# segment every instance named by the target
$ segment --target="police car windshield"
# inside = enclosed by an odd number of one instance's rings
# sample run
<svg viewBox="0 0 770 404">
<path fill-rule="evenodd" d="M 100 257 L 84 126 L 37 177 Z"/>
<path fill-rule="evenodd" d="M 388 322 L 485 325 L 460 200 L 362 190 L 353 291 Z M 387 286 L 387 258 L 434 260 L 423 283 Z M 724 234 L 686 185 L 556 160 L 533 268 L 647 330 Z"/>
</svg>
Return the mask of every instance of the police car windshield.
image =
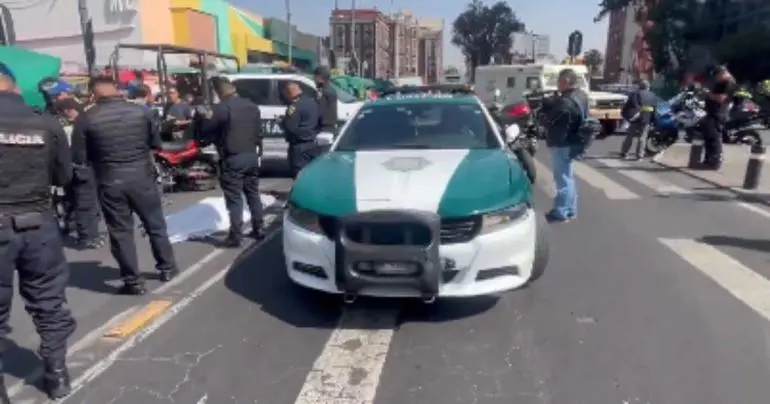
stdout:
<svg viewBox="0 0 770 404">
<path fill-rule="evenodd" d="M 500 142 L 479 105 L 473 104 L 443 102 L 439 103 L 420 102 L 415 104 L 383 105 L 372 104 L 363 108 L 353 119 L 341 136 L 335 150 L 340 151 L 389 150 L 410 149 L 488 149 L 501 148 Z"/>
</svg>

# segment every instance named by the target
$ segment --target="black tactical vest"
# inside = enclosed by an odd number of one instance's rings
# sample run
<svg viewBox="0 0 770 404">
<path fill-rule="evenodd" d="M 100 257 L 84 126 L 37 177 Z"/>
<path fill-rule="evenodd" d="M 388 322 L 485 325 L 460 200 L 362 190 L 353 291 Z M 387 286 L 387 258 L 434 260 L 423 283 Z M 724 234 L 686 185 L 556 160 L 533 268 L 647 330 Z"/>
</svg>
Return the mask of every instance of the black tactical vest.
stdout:
<svg viewBox="0 0 770 404">
<path fill-rule="evenodd" d="M 7 119 L 0 119 L 0 213 L 15 213 L 39 209 L 43 207 L 50 207 L 51 165 L 51 149 L 53 141 L 44 121 L 38 116 L 21 118 Z"/>
</svg>

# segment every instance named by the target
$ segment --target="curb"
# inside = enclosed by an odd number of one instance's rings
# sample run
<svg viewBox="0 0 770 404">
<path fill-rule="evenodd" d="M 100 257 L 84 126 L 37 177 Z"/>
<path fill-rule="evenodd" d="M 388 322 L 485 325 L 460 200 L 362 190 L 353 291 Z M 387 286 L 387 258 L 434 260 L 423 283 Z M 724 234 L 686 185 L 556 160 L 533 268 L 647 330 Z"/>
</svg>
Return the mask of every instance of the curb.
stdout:
<svg viewBox="0 0 770 404">
<path fill-rule="evenodd" d="M 758 203 L 766 206 L 770 206 L 770 200 L 761 197 L 747 192 L 742 191 L 734 187 L 729 187 L 699 175 L 683 168 L 674 166 L 661 162 L 660 160 L 667 150 L 664 150 L 652 158 L 651 161 L 658 165 L 681 173 L 691 178 L 707 183 L 715 188 L 728 191 L 737 196 L 741 200 L 745 202 Z"/>
</svg>

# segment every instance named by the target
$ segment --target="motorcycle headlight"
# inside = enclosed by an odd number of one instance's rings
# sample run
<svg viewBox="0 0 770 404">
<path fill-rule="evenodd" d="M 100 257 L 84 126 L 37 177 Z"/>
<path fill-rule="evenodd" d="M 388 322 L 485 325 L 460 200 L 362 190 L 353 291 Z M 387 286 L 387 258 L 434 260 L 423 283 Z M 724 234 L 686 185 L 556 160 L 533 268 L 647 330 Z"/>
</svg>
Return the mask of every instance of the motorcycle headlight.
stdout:
<svg viewBox="0 0 770 404">
<path fill-rule="evenodd" d="M 299 207 L 292 203 L 288 204 L 287 214 L 290 220 L 296 225 L 308 231 L 319 234 L 324 234 L 320 226 L 319 217 L 316 213 Z"/>
<path fill-rule="evenodd" d="M 490 233 L 506 227 L 515 222 L 520 220 L 528 215 L 530 211 L 530 205 L 525 203 L 523 204 L 514 205 L 505 209 L 483 215 L 482 220 L 481 234 Z"/>
</svg>

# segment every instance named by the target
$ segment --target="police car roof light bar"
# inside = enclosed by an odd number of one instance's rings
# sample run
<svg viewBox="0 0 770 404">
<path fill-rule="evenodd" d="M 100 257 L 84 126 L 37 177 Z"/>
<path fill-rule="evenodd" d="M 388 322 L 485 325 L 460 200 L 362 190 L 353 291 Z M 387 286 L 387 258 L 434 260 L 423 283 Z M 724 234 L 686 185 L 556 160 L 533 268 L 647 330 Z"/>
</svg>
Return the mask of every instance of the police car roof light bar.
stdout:
<svg viewBox="0 0 770 404">
<path fill-rule="evenodd" d="M 387 89 L 380 92 L 379 97 L 386 97 L 395 95 L 416 94 L 423 93 L 427 94 L 458 95 L 469 95 L 474 93 L 470 86 L 462 84 L 442 84 L 438 85 L 418 86 L 403 86 Z"/>
</svg>

